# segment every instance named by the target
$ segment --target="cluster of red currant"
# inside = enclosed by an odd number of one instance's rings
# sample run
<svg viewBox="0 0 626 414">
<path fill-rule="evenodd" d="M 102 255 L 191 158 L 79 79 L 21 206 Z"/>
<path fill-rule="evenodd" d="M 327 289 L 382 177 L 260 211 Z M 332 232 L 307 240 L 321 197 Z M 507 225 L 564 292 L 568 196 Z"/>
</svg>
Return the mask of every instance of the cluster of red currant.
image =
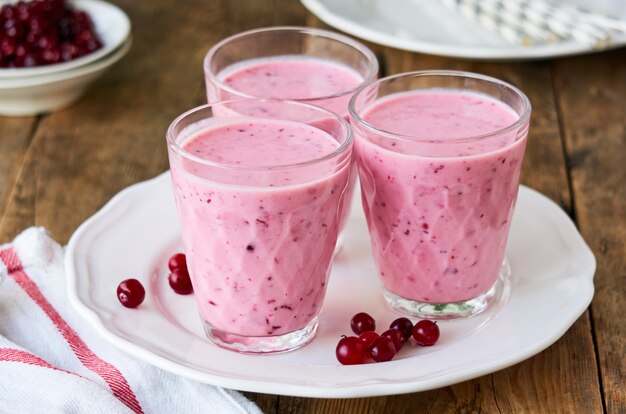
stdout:
<svg viewBox="0 0 626 414">
<path fill-rule="evenodd" d="M 350 323 L 352 331 L 359 336 L 343 336 L 336 348 L 336 356 L 338 361 L 344 365 L 364 364 L 370 361 L 381 362 L 390 361 L 412 337 L 417 345 L 424 346 L 433 346 L 439 338 L 440 334 L 438 325 L 434 322 L 429 320 L 418 321 L 415 325 L 407 318 L 402 317 L 395 320 L 390 324 L 389 329 L 379 335 L 376 331 L 376 323 L 373 317 L 366 313 L 362 312 L 353 316 Z"/>
<path fill-rule="evenodd" d="M 187 267 L 186 258 L 185 254 L 181 253 L 177 253 L 170 258 L 168 262 L 168 267 L 171 272 L 168 277 L 168 281 L 171 288 L 178 294 L 184 295 L 192 293 L 193 289 Z M 138 279 L 128 279 L 121 282 L 117 288 L 117 297 L 121 304 L 128 308 L 135 308 L 139 306 L 145 298 L 145 289 Z"/>
<path fill-rule="evenodd" d="M 64 0 L 35 0 L 28 2 L 20 1 L 14 4 L 5 4 L 0 9 L 0 67 L 25 67 L 45 65 L 71 60 L 90 53 L 102 47 L 102 43 L 95 31 L 90 17 L 84 12 L 75 10 L 67 6 Z"/>
</svg>

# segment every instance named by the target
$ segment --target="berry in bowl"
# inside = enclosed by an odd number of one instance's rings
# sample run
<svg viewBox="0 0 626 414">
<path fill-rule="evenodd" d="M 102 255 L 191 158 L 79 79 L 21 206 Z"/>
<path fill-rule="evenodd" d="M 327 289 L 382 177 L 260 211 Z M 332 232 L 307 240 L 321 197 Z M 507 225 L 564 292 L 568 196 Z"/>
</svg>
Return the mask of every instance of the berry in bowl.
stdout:
<svg viewBox="0 0 626 414">
<path fill-rule="evenodd" d="M 63 108 L 75 102 L 93 81 L 128 52 L 131 42 L 129 19 L 121 9 L 107 2 L 99 0 L 34 0 L 27 2 L 9 2 L 0 0 L 0 115 L 31 115 Z"/>
<path fill-rule="evenodd" d="M 13 78 L 23 78 L 27 76 L 55 73 L 91 63 L 120 48 L 130 36 L 130 21 L 123 11 L 108 2 L 93 0 L 34 0 L 27 2 L 8 2 L 0 0 L 0 79 Z"/>
<path fill-rule="evenodd" d="M 69 61 L 88 54 L 102 48 L 102 41 L 96 32 L 90 16 L 86 12 L 75 9 L 63 0 L 33 0 L 26 2 L 20 1 L 14 4 L 5 4 L 0 9 L 0 67 L 7 68 L 15 68 L 48 65 L 65 61 Z"/>
</svg>

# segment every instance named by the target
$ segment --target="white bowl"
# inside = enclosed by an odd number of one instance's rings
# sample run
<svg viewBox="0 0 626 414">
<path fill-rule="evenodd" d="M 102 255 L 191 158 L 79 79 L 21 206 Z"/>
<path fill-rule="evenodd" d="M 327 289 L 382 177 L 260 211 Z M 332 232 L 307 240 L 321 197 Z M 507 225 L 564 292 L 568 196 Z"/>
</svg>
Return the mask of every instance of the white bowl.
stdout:
<svg viewBox="0 0 626 414">
<path fill-rule="evenodd" d="M 69 2 L 75 9 L 87 12 L 92 19 L 96 32 L 100 37 L 103 43 L 103 47 L 89 54 L 70 61 L 49 65 L 25 68 L 0 68 L 0 79 L 15 78 L 22 78 L 56 73 L 83 66 L 100 59 L 112 53 L 117 49 L 127 40 L 130 35 L 131 24 L 126 14 L 118 7 L 110 3 L 99 0 L 73 0 Z M 0 5 L 14 3 L 14 1 L 0 0 Z"/>
<path fill-rule="evenodd" d="M 33 115 L 44 112 L 49 112 L 69 106 L 80 98 L 92 82 L 100 76 L 112 65 L 121 59 L 130 49 L 133 39 L 129 37 L 127 41 L 117 51 L 90 64 L 61 72 L 24 78 L 0 80 L 0 115 L 17 116 Z"/>
</svg>

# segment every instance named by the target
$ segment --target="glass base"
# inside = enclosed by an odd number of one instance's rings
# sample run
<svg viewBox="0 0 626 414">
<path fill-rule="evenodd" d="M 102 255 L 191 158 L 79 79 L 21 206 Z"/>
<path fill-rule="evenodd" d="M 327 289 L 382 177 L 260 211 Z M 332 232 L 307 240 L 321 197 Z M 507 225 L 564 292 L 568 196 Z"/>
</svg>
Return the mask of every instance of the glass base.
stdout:
<svg viewBox="0 0 626 414">
<path fill-rule="evenodd" d="M 505 259 L 500 270 L 497 280 L 488 291 L 474 298 L 464 301 L 449 303 L 426 303 L 407 299 L 390 292 L 383 287 L 383 295 L 388 305 L 393 309 L 405 315 L 425 319 L 452 319 L 471 316 L 482 312 L 488 308 L 491 303 L 500 299 L 507 294 L 510 287 L 509 282 L 511 271 L 507 260 Z"/>
<path fill-rule="evenodd" d="M 252 354 L 263 354 L 287 352 L 294 350 L 303 346 L 312 340 L 316 333 L 318 325 L 317 317 L 306 326 L 299 330 L 276 336 L 245 336 L 229 333 L 218 329 L 203 321 L 204 328 L 207 338 L 220 347 L 241 353 Z"/>
</svg>

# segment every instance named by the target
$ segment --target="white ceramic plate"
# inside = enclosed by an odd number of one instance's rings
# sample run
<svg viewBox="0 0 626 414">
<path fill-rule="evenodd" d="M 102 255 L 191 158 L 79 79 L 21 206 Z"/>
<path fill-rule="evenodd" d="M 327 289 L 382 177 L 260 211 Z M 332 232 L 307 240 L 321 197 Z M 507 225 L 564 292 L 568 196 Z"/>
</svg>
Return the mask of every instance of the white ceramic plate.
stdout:
<svg viewBox="0 0 626 414">
<path fill-rule="evenodd" d="M 482 314 L 463 320 L 439 322 L 442 333 L 438 344 L 429 348 L 405 347 L 392 362 L 343 367 L 335 360 L 334 349 L 341 334 L 349 334 L 349 318 L 359 310 L 373 314 L 382 328 L 398 316 L 386 308 L 379 290 L 363 213 L 356 199 L 342 251 L 336 258 L 317 336 L 309 345 L 290 353 L 267 356 L 243 355 L 221 349 L 205 340 L 193 296 L 179 296 L 172 292 L 166 281 L 166 261 L 171 254 L 182 249 L 169 174 L 165 173 L 155 179 L 129 187 L 116 196 L 99 212 L 80 226 L 70 240 L 66 257 L 69 297 L 78 312 L 112 343 L 133 355 L 171 372 L 203 382 L 235 389 L 266 393 L 312 397 L 358 397 L 412 392 L 437 388 L 483 375 L 512 365 L 540 352 L 560 338 L 589 305 L 593 294 L 594 257 L 566 215 L 551 201 L 535 191 L 521 187 L 507 252 L 512 268 L 513 278 L 510 295 Z M 129 277 L 138 277 L 147 288 L 147 299 L 138 309 L 126 309 L 118 303 L 115 292 L 118 282 Z"/>
<path fill-rule="evenodd" d="M 102 40 L 103 47 L 89 54 L 67 62 L 29 68 L 0 68 L 0 79 L 6 79 L 23 78 L 53 74 L 86 65 L 113 53 L 116 49 L 120 48 L 130 35 L 131 24 L 129 18 L 120 8 L 106 1 L 94 0 L 72 0 L 68 2 L 76 9 L 87 12 L 92 19 L 96 31 Z M 14 0 L 0 0 L 0 5 L 15 2 Z"/>
<path fill-rule="evenodd" d="M 427 0 L 301 0 L 304 6 L 326 23 L 353 35 L 375 43 L 406 50 L 445 56 L 492 60 L 516 60 L 545 58 L 592 52 L 589 46 L 570 40 L 549 44 L 526 47 L 509 44 L 477 24 L 464 18 L 459 14 L 452 12 L 439 1 Z M 613 17 L 620 17 L 626 21 L 626 3 L 622 0 L 599 0 L 592 2 L 581 0 L 560 0 L 565 2 L 583 5 Z M 611 48 L 615 48 L 626 45 L 626 34 L 615 35 Z"/>
</svg>

